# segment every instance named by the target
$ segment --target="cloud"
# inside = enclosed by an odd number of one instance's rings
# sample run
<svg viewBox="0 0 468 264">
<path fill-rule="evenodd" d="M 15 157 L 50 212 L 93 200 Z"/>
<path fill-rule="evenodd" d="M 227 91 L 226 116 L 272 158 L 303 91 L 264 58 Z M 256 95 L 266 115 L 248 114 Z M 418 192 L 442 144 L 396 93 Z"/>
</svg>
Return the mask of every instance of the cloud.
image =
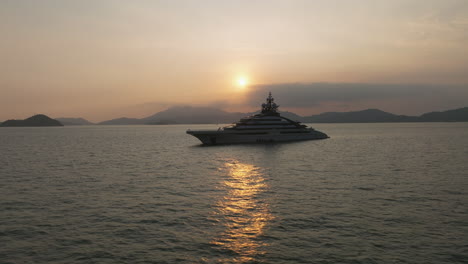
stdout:
<svg viewBox="0 0 468 264">
<path fill-rule="evenodd" d="M 282 83 L 278 84 L 264 84 L 252 86 L 250 90 L 248 106 L 257 106 L 259 101 L 263 101 L 270 90 L 276 99 L 277 98 L 280 105 L 286 107 L 314 107 L 327 102 L 352 103 L 369 101 L 370 102 L 392 100 L 390 101 L 400 100 L 405 101 L 412 100 L 420 102 L 421 100 L 458 101 L 463 100 L 468 103 L 468 85 L 464 85 L 402 84 L 354 83 Z"/>
</svg>

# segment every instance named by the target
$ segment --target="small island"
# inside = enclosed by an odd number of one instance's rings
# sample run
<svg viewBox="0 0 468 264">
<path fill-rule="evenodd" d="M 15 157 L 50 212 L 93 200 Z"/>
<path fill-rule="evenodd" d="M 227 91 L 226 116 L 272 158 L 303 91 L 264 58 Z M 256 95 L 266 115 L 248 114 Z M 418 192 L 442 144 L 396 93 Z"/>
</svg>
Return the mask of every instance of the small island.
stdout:
<svg viewBox="0 0 468 264">
<path fill-rule="evenodd" d="M 0 127 L 35 127 L 54 126 L 63 126 L 63 124 L 58 121 L 47 116 L 42 114 L 38 114 L 23 120 L 9 120 L 5 121 L 2 123 L 0 123 Z"/>
</svg>

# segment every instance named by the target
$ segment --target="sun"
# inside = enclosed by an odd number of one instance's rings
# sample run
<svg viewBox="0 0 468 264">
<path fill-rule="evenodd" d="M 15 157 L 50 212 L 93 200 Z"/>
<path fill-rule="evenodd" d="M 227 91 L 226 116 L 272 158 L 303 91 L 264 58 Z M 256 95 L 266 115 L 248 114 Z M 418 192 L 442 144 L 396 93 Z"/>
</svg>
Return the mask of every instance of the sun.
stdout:
<svg viewBox="0 0 468 264">
<path fill-rule="evenodd" d="M 242 88 L 246 87 L 248 83 L 248 79 L 245 77 L 239 77 L 237 80 L 237 85 Z"/>
</svg>

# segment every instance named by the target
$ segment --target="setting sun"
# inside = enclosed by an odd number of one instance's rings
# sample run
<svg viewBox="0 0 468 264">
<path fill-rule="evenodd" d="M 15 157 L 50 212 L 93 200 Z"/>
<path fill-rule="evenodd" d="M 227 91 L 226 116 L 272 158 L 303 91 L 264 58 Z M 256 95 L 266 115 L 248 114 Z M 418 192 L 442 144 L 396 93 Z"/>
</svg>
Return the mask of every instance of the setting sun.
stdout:
<svg viewBox="0 0 468 264">
<path fill-rule="evenodd" d="M 243 77 L 239 77 L 237 80 L 237 82 L 238 86 L 244 88 L 246 85 L 247 87 L 248 82 L 247 78 Z"/>
</svg>

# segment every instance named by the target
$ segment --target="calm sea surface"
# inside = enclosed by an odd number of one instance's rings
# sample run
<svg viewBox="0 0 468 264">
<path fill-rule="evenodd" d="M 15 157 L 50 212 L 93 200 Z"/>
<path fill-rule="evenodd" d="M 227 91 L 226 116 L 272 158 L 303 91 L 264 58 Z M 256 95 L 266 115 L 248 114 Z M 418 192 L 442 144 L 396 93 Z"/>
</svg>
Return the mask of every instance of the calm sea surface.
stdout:
<svg viewBox="0 0 468 264">
<path fill-rule="evenodd" d="M 97 126 L 49 128 L 0 128 L 0 263 L 468 263 L 468 123 L 415 123 L 411 124 L 322 124 L 313 126 L 328 134 L 331 139 L 280 144 L 201 147 L 197 139 L 184 133 L 186 129 L 215 128 L 209 125 L 144 126 Z"/>
</svg>

